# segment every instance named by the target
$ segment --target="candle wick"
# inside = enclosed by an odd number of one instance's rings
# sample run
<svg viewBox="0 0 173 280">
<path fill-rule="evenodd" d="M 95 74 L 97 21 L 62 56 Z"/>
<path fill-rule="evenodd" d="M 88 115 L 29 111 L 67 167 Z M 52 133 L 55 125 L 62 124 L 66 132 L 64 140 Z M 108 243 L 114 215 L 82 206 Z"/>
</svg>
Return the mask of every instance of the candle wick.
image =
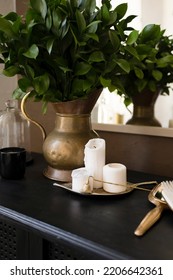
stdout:
<svg viewBox="0 0 173 280">
<path fill-rule="evenodd" d="M 84 193 L 92 193 L 91 187 L 89 183 L 89 177 L 83 187 L 83 189 Z M 90 177 L 91 177 L 91 176 L 90 175 Z"/>
</svg>

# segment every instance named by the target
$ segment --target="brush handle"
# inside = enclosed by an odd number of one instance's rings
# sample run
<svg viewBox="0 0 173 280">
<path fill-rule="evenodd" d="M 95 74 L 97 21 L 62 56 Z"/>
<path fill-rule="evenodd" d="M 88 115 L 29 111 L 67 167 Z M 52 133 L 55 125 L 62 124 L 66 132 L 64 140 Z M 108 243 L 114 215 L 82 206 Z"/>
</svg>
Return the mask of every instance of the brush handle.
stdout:
<svg viewBox="0 0 173 280">
<path fill-rule="evenodd" d="M 134 234 L 138 236 L 142 236 L 148 229 L 156 223 L 156 221 L 158 221 L 161 216 L 162 212 L 164 209 L 165 208 L 164 205 L 158 205 L 149 212 L 148 213 L 143 219 L 135 231 Z"/>
</svg>

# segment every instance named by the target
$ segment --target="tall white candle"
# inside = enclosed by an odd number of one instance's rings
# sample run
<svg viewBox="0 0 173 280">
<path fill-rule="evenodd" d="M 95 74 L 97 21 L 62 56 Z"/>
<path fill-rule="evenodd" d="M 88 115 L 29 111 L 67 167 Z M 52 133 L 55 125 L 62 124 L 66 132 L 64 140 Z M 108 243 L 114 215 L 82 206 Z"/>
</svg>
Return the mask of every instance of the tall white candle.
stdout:
<svg viewBox="0 0 173 280">
<path fill-rule="evenodd" d="M 127 180 L 127 175 L 126 166 L 122 164 L 118 163 L 109 163 L 103 167 L 103 187 L 105 191 L 112 193 L 116 193 L 121 192 L 126 190 Z"/>
<path fill-rule="evenodd" d="M 84 160 L 85 166 L 89 176 L 93 176 L 94 180 L 95 179 L 100 181 L 90 180 L 91 189 L 92 188 L 102 188 L 103 184 L 102 182 L 103 178 L 103 167 L 105 164 L 105 149 L 106 143 L 105 145 L 105 140 L 100 138 L 95 138 L 90 140 L 89 140 L 87 144 L 85 146 L 84 155 L 85 153 Z"/>
</svg>

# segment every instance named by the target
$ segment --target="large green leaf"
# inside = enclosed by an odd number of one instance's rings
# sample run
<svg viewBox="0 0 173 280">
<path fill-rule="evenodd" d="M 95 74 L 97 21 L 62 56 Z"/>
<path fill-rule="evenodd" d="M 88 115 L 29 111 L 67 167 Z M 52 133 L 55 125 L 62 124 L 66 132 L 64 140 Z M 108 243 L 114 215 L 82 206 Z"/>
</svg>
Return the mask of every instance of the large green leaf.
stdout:
<svg viewBox="0 0 173 280">
<path fill-rule="evenodd" d="M 42 111 L 43 115 L 45 115 L 47 111 L 47 107 L 48 103 L 49 102 L 45 101 L 42 103 Z"/>
<path fill-rule="evenodd" d="M 33 79 L 35 75 L 34 70 L 30 65 L 25 65 L 25 68 L 26 76 L 32 79 Z"/>
<path fill-rule="evenodd" d="M 117 65 L 117 64 L 116 60 L 117 62 L 117 57 L 113 55 L 109 58 L 111 59 L 106 63 L 106 65 L 105 69 L 104 74 L 111 73 L 112 73 Z"/>
<path fill-rule="evenodd" d="M 76 10 L 76 19 L 78 27 L 79 32 L 81 33 L 85 30 L 86 26 L 86 22 L 84 17 L 82 13 L 78 10 Z"/>
<path fill-rule="evenodd" d="M 64 38 L 68 31 L 70 26 L 69 23 L 66 18 L 62 21 L 61 26 L 61 33 L 60 33 L 62 40 Z"/>
<path fill-rule="evenodd" d="M 26 92 L 24 92 L 20 89 L 22 88 L 17 87 L 19 88 L 17 88 L 13 91 L 12 96 L 14 99 L 21 99 L 25 96 Z"/>
<path fill-rule="evenodd" d="M 84 80 L 82 79 L 75 78 L 72 83 L 72 92 L 70 93 L 77 94 L 77 95 L 83 92 L 83 84 Z"/>
<path fill-rule="evenodd" d="M 46 47 L 49 54 L 51 54 L 53 46 L 55 39 L 53 36 L 52 38 L 50 38 L 47 42 Z"/>
<path fill-rule="evenodd" d="M 58 9 L 54 10 L 53 9 L 52 15 L 53 25 L 56 31 L 56 33 L 58 33 L 58 29 L 60 28 L 63 18 L 60 10 Z"/>
<path fill-rule="evenodd" d="M 9 12 L 8 14 L 3 17 L 9 21 L 14 22 L 19 18 L 17 17 L 21 17 L 19 16 L 18 15 L 16 12 Z"/>
<path fill-rule="evenodd" d="M 90 55 L 90 56 L 88 61 L 91 62 L 100 62 L 105 61 L 104 54 L 100 51 L 96 51 L 94 52 Z"/>
<path fill-rule="evenodd" d="M 87 33 L 85 36 L 86 41 L 87 39 L 91 39 L 97 42 L 99 42 L 99 38 L 97 34 L 93 33 Z"/>
<path fill-rule="evenodd" d="M 32 59 L 36 59 L 39 53 L 39 49 L 38 49 L 37 45 L 33 44 L 25 53 L 23 53 L 24 56 Z"/>
<path fill-rule="evenodd" d="M 24 92 L 25 92 L 29 89 L 28 88 L 32 86 L 31 81 L 27 78 L 25 77 L 18 80 L 18 82 L 19 88 Z"/>
<path fill-rule="evenodd" d="M 123 18 L 127 11 L 128 5 L 127 7 L 127 3 L 123 3 L 119 5 L 115 8 L 115 12 L 116 11 L 118 15 L 118 19 L 119 19 Z"/>
<path fill-rule="evenodd" d="M 144 74 L 142 70 L 140 68 L 136 67 L 134 67 L 134 71 L 137 78 L 142 79 L 144 78 Z"/>
<path fill-rule="evenodd" d="M 75 68 L 75 75 L 78 76 L 87 74 L 90 70 L 91 69 L 91 65 L 85 62 L 81 62 L 77 63 L 77 64 Z"/>
<path fill-rule="evenodd" d="M 74 31 L 73 30 L 72 26 L 70 26 L 70 30 L 72 34 L 75 44 L 75 46 L 76 48 L 79 43 Z"/>
<path fill-rule="evenodd" d="M 86 91 L 90 91 L 92 89 L 93 90 L 94 89 L 92 81 L 88 79 L 86 79 L 85 81 L 84 79 L 83 86 L 83 90 Z"/>
<path fill-rule="evenodd" d="M 126 41 L 127 45 L 131 45 L 135 43 L 138 37 L 139 32 L 137 30 L 133 30 L 129 35 L 127 39 L 127 43 Z"/>
<path fill-rule="evenodd" d="M 156 82 L 154 80 L 150 80 L 152 81 L 149 81 L 148 85 L 150 90 L 153 92 L 156 92 L 157 88 Z"/>
<path fill-rule="evenodd" d="M 111 11 L 109 14 L 109 20 L 108 25 L 114 25 L 112 24 L 116 23 L 117 17 L 117 12 L 115 11 Z"/>
<path fill-rule="evenodd" d="M 130 71 L 130 66 L 128 62 L 129 61 L 127 61 L 124 59 L 117 59 L 116 62 L 119 66 L 121 68 L 127 73 L 131 72 Z"/>
<path fill-rule="evenodd" d="M 33 85 L 36 92 L 42 95 L 43 94 L 47 91 L 49 87 L 50 81 L 49 77 L 47 73 L 44 74 L 44 75 L 37 77 L 33 80 Z"/>
<path fill-rule="evenodd" d="M 125 46 L 125 50 L 130 54 L 139 60 L 140 60 L 139 56 L 136 50 L 137 49 L 131 46 Z"/>
<path fill-rule="evenodd" d="M 50 9 L 48 9 L 47 13 L 46 22 L 46 26 L 48 30 L 50 30 L 52 26 L 52 17 Z"/>
<path fill-rule="evenodd" d="M 162 68 L 163 67 L 164 67 L 168 64 L 173 64 L 173 55 L 169 54 L 171 55 L 167 55 L 157 60 L 157 63 L 158 67 Z"/>
<path fill-rule="evenodd" d="M 13 30 L 13 24 L 9 21 L 4 18 L 0 17 L 0 31 L 4 32 L 9 38 L 15 38 L 15 34 Z"/>
<path fill-rule="evenodd" d="M 3 70 L 3 74 L 8 77 L 10 77 L 14 76 L 20 72 L 20 68 L 15 66 L 11 66 Z"/>
<path fill-rule="evenodd" d="M 110 87 L 109 85 L 109 89 L 111 92 L 117 89 L 120 93 L 121 91 L 121 94 L 125 94 L 125 92 L 124 87 L 122 83 L 116 75 L 113 79 L 112 83 L 113 83 Z"/>
<path fill-rule="evenodd" d="M 162 79 L 163 75 L 161 71 L 157 70 L 153 70 L 152 72 L 152 76 L 156 79 L 154 80 L 160 81 Z"/>
<path fill-rule="evenodd" d="M 161 32 L 160 26 L 155 24 L 149 24 L 145 26 L 141 32 L 140 37 L 140 43 L 145 43 L 149 41 L 154 41 L 155 39 L 159 39 Z"/>
<path fill-rule="evenodd" d="M 140 92 L 145 88 L 147 84 L 147 80 L 145 79 L 137 79 L 139 80 L 135 80 L 135 85 L 136 83 L 139 92 Z"/>
<path fill-rule="evenodd" d="M 75 0 L 67 0 L 69 3 L 72 11 L 73 10 L 74 10 L 79 7 L 79 2 L 81 1 Z M 51 1 L 54 2 L 55 2 L 55 0 Z M 59 0 L 59 2 L 60 2 L 60 1 Z"/>
<path fill-rule="evenodd" d="M 43 18 L 44 19 L 45 19 L 47 12 L 47 5 L 45 0 L 30 0 L 31 7 L 37 11 L 39 13 L 40 13 Z"/>
<path fill-rule="evenodd" d="M 15 34 L 22 32 L 20 31 L 22 19 L 21 16 L 18 16 L 18 17 L 14 23 L 13 24 L 13 30 Z"/>
<path fill-rule="evenodd" d="M 117 31 L 111 30 L 109 32 L 109 37 L 112 44 L 114 48 L 114 51 L 117 51 L 119 49 L 120 45 L 120 40 L 116 32 Z"/>
<path fill-rule="evenodd" d="M 105 24 L 109 22 L 110 18 L 109 11 L 106 5 L 104 3 L 101 8 L 101 11 L 102 19 Z"/>
<path fill-rule="evenodd" d="M 94 13 L 94 12 L 96 8 L 96 0 L 86 0 L 82 1 L 85 3 L 85 8 L 87 12 L 87 13 L 91 14 Z"/>
<path fill-rule="evenodd" d="M 100 0 L 100 2 L 104 3 L 110 11 L 111 7 L 112 8 L 111 4 L 111 0 L 101 0 L 103 1 Z"/>
<path fill-rule="evenodd" d="M 149 45 L 145 44 L 137 44 L 137 46 L 135 48 L 138 54 L 141 55 L 145 55 L 143 54 L 147 55 L 150 55 L 153 49 L 154 48 Z"/>
<path fill-rule="evenodd" d="M 98 25 L 101 21 L 99 20 L 95 21 L 94 21 L 87 25 L 86 30 L 87 28 L 87 32 L 91 33 L 95 33 L 97 31 Z"/>
<path fill-rule="evenodd" d="M 100 79 L 100 81 L 103 87 L 105 88 L 110 86 L 111 84 L 111 79 L 107 79 L 101 76 Z"/>
</svg>

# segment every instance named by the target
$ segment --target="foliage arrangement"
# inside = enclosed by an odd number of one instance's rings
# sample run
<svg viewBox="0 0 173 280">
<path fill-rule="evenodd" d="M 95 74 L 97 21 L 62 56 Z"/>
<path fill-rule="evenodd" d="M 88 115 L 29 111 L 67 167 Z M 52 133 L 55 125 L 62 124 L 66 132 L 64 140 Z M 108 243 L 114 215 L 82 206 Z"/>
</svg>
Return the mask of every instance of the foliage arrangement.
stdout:
<svg viewBox="0 0 173 280">
<path fill-rule="evenodd" d="M 125 47 L 122 49 L 121 56 L 122 59 L 128 62 L 128 66 L 125 71 L 121 71 L 120 78 L 122 85 L 123 83 L 124 91 L 118 91 L 118 94 L 125 96 L 125 104 L 128 105 L 132 102 L 132 98 L 137 94 L 143 92 L 144 95 L 146 91 L 152 92 L 151 94 L 157 91 L 161 94 L 168 95 L 170 91 L 171 85 L 173 82 L 173 36 L 165 36 L 165 30 L 161 30 L 160 25 L 152 24 L 148 24 L 143 28 L 141 32 L 134 30 L 130 33 L 127 39 Z"/>
<path fill-rule="evenodd" d="M 22 98 L 29 89 L 35 101 L 42 101 L 45 105 L 49 102 L 67 101 L 86 97 L 97 88 L 108 87 L 111 92 L 117 89 L 123 93 L 123 86 L 119 74 L 121 72 L 125 73 L 129 71 L 127 59 L 119 56 L 124 47 L 124 43 L 127 38 L 126 31 L 131 30 L 128 26 L 135 16 L 129 16 L 124 18 L 127 11 L 127 3 L 118 5 L 115 9 L 112 9 L 111 0 L 103 0 L 100 8 L 96 7 L 96 0 L 30 0 L 30 4 L 24 18 L 14 12 L 12 12 L 4 16 L 0 15 L 0 53 L 1 61 L 4 65 L 3 74 L 10 77 L 19 74 L 18 87 L 14 92 L 13 96 L 16 98 Z"/>
</svg>

